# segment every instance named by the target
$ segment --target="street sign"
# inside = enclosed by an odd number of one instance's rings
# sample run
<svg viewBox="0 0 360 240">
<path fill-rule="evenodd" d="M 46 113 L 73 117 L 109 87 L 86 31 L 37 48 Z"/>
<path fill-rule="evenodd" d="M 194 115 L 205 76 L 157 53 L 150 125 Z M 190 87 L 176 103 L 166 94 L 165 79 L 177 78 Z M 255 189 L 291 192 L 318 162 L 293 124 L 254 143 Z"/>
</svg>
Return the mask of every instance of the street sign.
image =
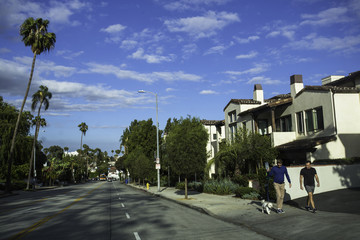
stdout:
<svg viewBox="0 0 360 240">
<path fill-rule="evenodd" d="M 161 167 L 160 168 L 160 163 L 157 163 L 156 165 L 156 169 L 160 169 Z"/>
</svg>

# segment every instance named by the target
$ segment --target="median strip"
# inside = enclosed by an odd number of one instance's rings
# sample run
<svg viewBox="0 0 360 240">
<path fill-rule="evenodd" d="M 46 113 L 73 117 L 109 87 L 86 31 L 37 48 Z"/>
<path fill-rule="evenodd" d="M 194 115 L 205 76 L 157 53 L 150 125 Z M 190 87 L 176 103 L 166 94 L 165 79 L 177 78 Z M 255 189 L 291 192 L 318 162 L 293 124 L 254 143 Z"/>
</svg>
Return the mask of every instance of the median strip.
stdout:
<svg viewBox="0 0 360 240">
<path fill-rule="evenodd" d="M 97 189 L 101 187 L 104 183 L 103 183 L 91 190 L 85 194 L 74 200 L 74 202 L 73 202 L 66 207 L 52 215 L 48 216 L 44 218 L 27 228 L 23 230 L 17 234 L 10 238 L 11 240 L 20 239 L 27 235 L 29 233 L 33 231 L 45 223 L 62 213 L 71 207 L 84 198 L 90 194 Z"/>
</svg>

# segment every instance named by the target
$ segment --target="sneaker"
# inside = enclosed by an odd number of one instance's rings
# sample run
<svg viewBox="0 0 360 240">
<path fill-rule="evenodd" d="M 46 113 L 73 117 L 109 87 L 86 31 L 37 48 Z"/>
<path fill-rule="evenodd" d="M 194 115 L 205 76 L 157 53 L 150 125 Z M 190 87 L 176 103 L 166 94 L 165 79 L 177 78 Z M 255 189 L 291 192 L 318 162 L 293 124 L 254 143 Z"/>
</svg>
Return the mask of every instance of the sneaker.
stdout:
<svg viewBox="0 0 360 240">
<path fill-rule="evenodd" d="M 281 209 L 277 209 L 276 211 L 279 215 L 280 213 L 281 215 L 282 211 Z"/>
<path fill-rule="evenodd" d="M 314 208 L 312 211 L 312 213 L 315 213 L 317 210 L 317 208 Z"/>
<path fill-rule="evenodd" d="M 305 206 L 305 208 L 308 212 L 309 211 L 312 209 L 308 206 Z"/>
<path fill-rule="evenodd" d="M 282 209 L 280 209 L 281 213 L 285 213 L 286 212 Z"/>
</svg>

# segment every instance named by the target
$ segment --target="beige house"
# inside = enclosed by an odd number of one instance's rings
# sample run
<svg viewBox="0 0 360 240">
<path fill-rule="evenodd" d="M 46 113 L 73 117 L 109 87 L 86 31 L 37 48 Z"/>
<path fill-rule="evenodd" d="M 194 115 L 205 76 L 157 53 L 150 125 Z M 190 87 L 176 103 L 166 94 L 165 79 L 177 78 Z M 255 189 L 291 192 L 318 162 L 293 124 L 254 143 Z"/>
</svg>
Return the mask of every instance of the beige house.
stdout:
<svg viewBox="0 0 360 240">
<path fill-rule="evenodd" d="M 225 121 L 223 120 L 201 120 L 201 122 L 204 126 L 205 128 L 208 132 L 209 136 L 208 140 L 207 147 L 206 147 L 208 155 L 207 162 L 214 158 L 215 154 L 219 151 L 219 144 L 225 137 Z M 215 165 L 214 162 L 209 170 L 209 177 L 211 178 L 214 173 L 215 175 Z"/>
<path fill-rule="evenodd" d="M 270 136 L 273 144 L 280 152 L 280 157 L 284 160 L 286 165 L 303 163 L 307 160 L 332 159 L 360 157 L 360 71 L 344 76 L 330 76 L 322 79 L 322 86 L 304 86 L 302 75 L 294 75 L 290 77 L 290 93 L 278 95 L 265 100 L 262 87 L 258 84 L 254 85 L 253 99 L 231 99 L 224 109 L 225 117 L 225 131 L 226 139 L 230 141 L 239 127 L 245 127 L 249 130 Z"/>
</svg>

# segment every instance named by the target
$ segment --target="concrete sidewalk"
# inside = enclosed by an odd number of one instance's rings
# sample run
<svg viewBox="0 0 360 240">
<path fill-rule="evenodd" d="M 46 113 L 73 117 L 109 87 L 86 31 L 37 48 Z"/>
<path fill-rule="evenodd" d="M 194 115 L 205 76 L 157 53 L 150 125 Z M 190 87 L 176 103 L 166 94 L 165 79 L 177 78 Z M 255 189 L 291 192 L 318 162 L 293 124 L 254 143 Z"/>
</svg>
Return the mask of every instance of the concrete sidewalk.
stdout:
<svg viewBox="0 0 360 240">
<path fill-rule="evenodd" d="M 239 225 L 245 226 L 254 231 L 274 239 L 327 239 L 357 239 L 360 235 L 360 215 L 348 213 L 350 211 L 343 211 L 339 212 L 333 211 L 319 211 L 314 214 L 299 207 L 300 201 L 295 205 L 284 205 L 285 214 L 276 214 L 274 211 L 269 215 L 261 213 L 261 205 L 260 201 L 254 201 L 237 198 L 231 195 L 221 196 L 210 194 L 189 191 L 188 195 L 189 199 L 184 200 L 184 191 L 173 188 L 161 188 L 160 192 L 157 191 L 157 187 L 151 187 L 147 191 L 145 187 L 128 184 L 129 186 L 143 190 L 155 195 L 175 202 L 197 210 L 219 219 Z M 354 206 L 345 205 L 348 209 L 352 207 L 357 208 L 356 201 L 352 201 Z M 334 190 L 333 197 L 338 196 Z M 360 191 L 355 191 L 356 194 L 360 194 Z"/>
</svg>

